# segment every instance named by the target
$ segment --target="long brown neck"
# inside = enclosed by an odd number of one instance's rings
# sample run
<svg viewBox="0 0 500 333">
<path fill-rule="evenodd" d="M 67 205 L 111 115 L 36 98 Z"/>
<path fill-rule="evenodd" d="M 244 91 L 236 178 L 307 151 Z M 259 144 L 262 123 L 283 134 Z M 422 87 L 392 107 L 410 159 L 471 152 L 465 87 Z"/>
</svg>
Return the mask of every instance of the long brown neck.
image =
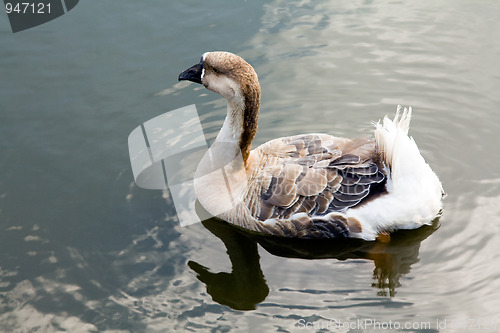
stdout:
<svg viewBox="0 0 500 333">
<path fill-rule="evenodd" d="M 248 84 L 242 87 L 242 91 L 244 98 L 243 123 L 243 130 L 240 137 L 238 142 L 242 155 L 245 165 L 251 150 L 251 144 L 256 134 L 258 126 L 258 120 L 260 104 L 260 89 L 259 85 L 248 85 Z"/>
<path fill-rule="evenodd" d="M 243 159 L 243 164 L 246 168 L 248 158 L 251 150 L 251 144 L 257 132 L 257 125 L 260 103 L 260 89 L 258 85 L 251 86 L 247 85 L 242 87 L 241 95 L 231 100 L 228 100 L 228 106 L 227 115 L 223 125 L 216 139 L 219 144 L 223 143 L 227 147 L 224 154 L 226 160 L 231 160 L 239 155 Z"/>
</svg>

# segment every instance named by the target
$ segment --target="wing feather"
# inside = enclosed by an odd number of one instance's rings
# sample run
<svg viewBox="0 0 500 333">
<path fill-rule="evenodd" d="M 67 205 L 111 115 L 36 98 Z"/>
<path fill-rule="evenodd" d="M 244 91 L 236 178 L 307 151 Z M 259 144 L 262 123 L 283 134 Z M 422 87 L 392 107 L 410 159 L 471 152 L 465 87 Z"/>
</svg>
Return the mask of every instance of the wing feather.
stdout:
<svg viewBox="0 0 500 333">
<path fill-rule="evenodd" d="M 360 225 L 341 216 L 341 212 L 360 204 L 376 191 L 385 190 L 385 186 L 377 186 L 385 183 L 387 176 L 378 161 L 373 140 L 364 139 L 355 141 L 324 135 L 311 134 L 275 139 L 258 148 L 266 161 L 259 174 L 261 178 L 254 182 L 260 186 L 261 199 L 258 219 L 262 221 L 287 219 L 286 225 L 292 224 L 293 233 L 300 233 L 307 229 L 314 234 L 320 234 L 324 236 L 345 236 L 350 231 L 360 230 Z"/>
</svg>

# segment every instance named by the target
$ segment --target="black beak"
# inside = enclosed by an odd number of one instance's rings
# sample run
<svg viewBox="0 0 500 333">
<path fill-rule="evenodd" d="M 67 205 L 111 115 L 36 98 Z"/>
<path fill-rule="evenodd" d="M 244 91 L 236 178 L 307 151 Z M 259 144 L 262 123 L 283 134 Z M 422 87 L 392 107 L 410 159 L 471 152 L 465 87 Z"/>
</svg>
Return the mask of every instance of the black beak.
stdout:
<svg viewBox="0 0 500 333">
<path fill-rule="evenodd" d="M 204 61 L 201 61 L 201 62 L 189 68 L 181 73 L 178 78 L 179 81 L 184 80 L 186 80 L 194 82 L 200 84 L 202 83 L 203 62 Z"/>
</svg>

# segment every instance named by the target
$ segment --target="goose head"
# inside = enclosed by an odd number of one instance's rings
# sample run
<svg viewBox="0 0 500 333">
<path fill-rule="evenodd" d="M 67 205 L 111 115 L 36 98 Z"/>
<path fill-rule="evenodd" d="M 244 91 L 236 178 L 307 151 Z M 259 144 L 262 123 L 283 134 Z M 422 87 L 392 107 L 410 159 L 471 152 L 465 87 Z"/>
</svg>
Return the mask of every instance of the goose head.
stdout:
<svg viewBox="0 0 500 333">
<path fill-rule="evenodd" d="M 202 55 L 200 62 L 194 65 L 181 73 L 178 78 L 179 81 L 186 80 L 200 84 L 209 90 L 218 93 L 228 101 L 228 114 L 220 135 L 226 139 L 231 137 L 237 142 L 245 162 L 249 155 L 251 147 L 251 142 L 255 136 L 257 129 L 257 123 L 260 104 L 260 87 L 257 75 L 252 66 L 242 58 L 234 54 L 227 52 L 207 52 Z"/>
<path fill-rule="evenodd" d="M 201 84 L 211 91 L 218 93 L 230 102 L 238 102 L 252 94 L 258 93 L 260 98 L 260 89 L 257 75 L 251 65 L 247 63 L 244 59 L 234 54 L 227 52 L 207 52 L 202 55 L 200 62 L 182 72 L 178 77 L 179 81 L 186 80 Z"/>
</svg>

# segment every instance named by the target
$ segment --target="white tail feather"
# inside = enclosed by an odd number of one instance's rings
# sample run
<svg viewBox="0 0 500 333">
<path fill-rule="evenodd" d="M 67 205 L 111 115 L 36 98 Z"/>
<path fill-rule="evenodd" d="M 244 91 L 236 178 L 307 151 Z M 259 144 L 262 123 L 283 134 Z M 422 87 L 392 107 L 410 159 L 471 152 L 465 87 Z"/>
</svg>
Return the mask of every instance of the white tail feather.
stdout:
<svg viewBox="0 0 500 333">
<path fill-rule="evenodd" d="M 396 115 L 392 121 L 386 116 L 385 116 L 381 125 L 380 121 L 376 124 L 375 133 L 377 152 L 380 158 L 391 171 L 396 160 L 394 155 L 399 151 L 398 144 L 401 140 L 399 140 L 401 136 L 407 136 L 408 134 L 412 111 L 412 107 L 405 108 L 401 115 L 401 108 L 400 104 L 397 108 Z"/>
<path fill-rule="evenodd" d="M 412 112 L 411 108 L 405 109 L 402 113 L 399 105 L 395 117 L 392 121 L 386 116 L 382 122 L 375 124 L 376 147 L 379 158 L 385 165 L 388 177 L 386 185 L 387 194 L 358 208 L 346 212 L 347 217 L 354 217 L 361 221 L 363 232 L 359 237 L 366 239 L 374 239 L 379 231 L 400 229 L 415 228 L 431 222 L 438 214 L 441 208 L 442 187 L 438 178 L 423 158 L 413 138 L 408 136 L 409 125 Z"/>
</svg>

